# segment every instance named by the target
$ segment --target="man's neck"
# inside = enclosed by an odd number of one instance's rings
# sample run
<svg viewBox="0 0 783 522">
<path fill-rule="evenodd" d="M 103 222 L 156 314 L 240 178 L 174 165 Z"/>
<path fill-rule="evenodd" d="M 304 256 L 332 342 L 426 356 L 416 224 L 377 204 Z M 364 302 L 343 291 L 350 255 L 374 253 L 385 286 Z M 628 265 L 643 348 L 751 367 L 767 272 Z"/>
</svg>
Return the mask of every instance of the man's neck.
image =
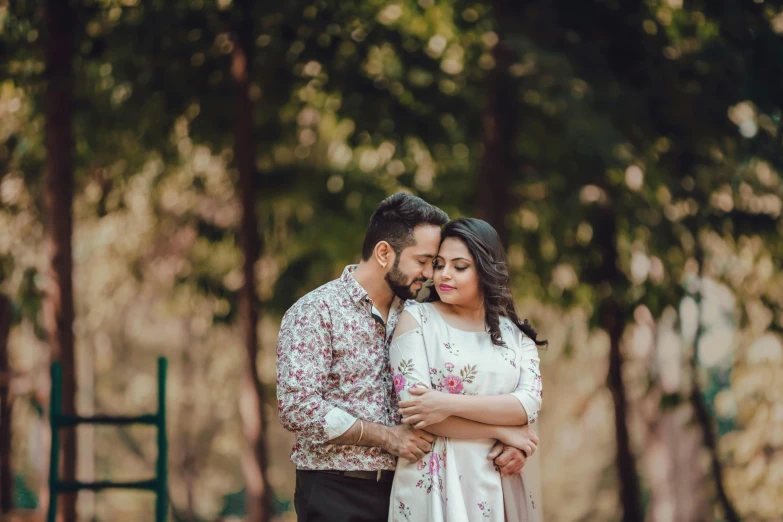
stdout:
<svg viewBox="0 0 783 522">
<path fill-rule="evenodd" d="M 371 265 L 367 262 L 361 261 L 353 275 L 359 285 L 367 292 L 375 307 L 384 314 L 388 311 L 394 298 L 394 294 L 385 280 L 382 272 Z"/>
</svg>

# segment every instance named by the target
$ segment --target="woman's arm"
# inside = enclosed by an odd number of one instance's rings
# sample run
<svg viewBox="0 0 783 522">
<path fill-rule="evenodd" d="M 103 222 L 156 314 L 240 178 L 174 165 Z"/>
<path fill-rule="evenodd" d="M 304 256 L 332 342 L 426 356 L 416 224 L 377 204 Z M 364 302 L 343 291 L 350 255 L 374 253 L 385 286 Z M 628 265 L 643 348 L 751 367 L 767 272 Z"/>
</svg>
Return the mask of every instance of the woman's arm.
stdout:
<svg viewBox="0 0 783 522">
<path fill-rule="evenodd" d="M 522 450 L 529 456 L 533 454 L 538 443 L 538 437 L 529 426 L 520 427 L 498 426 L 480 423 L 457 417 L 450 417 L 423 430 L 435 435 L 457 439 L 479 439 L 484 438 L 497 439 L 505 444 Z"/>
<path fill-rule="evenodd" d="M 432 390 L 418 389 L 409 390 L 411 396 L 400 402 L 400 412 L 403 416 L 403 423 L 410 424 L 419 430 L 439 422 L 450 416 L 455 416 L 483 423 L 504 426 L 524 425 L 535 422 L 541 406 L 541 376 L 538 349 L 534 342 L 519 332 L 519 341 L 522 352 L 518 365 L 520 373 L 516 389 L 508 394 L 478 396 L 451 394 Z"/>
<path fill-rule="evenodd" d="M 422 388 L 415 388 L 408 391 L 413 397 L 400 403 L 400 411 L 403 416 L 403 423 L 411 424 L 419 430 L 438 422 L 447 417 L 459 417 L 480 423 L 504 426 L 520 426 L 528 424 L 528 416 L 521 402 L 513 394 L 490 395 L 482 396 L 450 394 Z"/>
</svg>

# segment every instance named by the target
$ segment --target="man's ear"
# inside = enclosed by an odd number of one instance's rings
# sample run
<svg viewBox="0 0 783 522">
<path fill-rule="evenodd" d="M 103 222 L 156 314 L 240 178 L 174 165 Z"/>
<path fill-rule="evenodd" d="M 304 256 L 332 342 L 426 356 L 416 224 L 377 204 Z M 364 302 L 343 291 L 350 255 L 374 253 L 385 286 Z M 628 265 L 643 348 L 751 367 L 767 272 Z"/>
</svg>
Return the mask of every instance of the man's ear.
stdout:
<svg viewBox="0 0 783 522">
<path fill-rule="evenodd" d="M 374 251 L 374 256 L 376 260 L 381 267 L 386 268 L 390 264 L 394 262 L 395 257 L 395 253 L 393 249 L 389 243 L 385 241 L 381 241 L 376 244 Z"/>
</svg>

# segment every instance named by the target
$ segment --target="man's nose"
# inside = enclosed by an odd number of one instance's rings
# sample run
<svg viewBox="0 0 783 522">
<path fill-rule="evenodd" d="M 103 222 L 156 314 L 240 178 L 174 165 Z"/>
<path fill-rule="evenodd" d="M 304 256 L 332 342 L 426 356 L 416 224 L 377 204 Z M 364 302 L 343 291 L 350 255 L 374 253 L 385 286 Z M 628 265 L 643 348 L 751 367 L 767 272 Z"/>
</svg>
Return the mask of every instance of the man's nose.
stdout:
<svg viewBox="0 0 783 522">
<path fill-rule="evenodd" d="M 433 278 L 433 268 L 431 263 L 427 263 L 424 268 L 422 272 L 422 276 L 428 280 Z"/>
</svg>

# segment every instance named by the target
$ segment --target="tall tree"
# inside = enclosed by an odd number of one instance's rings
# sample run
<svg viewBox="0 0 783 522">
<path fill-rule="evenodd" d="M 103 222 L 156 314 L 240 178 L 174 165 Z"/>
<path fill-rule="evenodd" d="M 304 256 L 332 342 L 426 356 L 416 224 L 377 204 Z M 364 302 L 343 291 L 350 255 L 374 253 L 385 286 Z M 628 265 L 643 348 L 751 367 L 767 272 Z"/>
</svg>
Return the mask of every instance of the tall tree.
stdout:
<svg viewBox="0 0 783 522">
<path fill-rule="evenodd" d="M 8 354 L 8 340 L 12 317 L 11 304 L 9 299 L 4 295 L 0 294 L 0 514 L 6 515 L 12 510 L 13 476 L 11 462 L 11 405 L 10 382 L 11 378 Z"/>
<path fill-rule="evenodd" d="M 622 372 L 623 363 L 622 340 L 629 313 L 618 294 L 625 277 L 618 268 L 617 235 L 617 221 L 613 210 L 608 203 L 598 207 L 594 228 L 596 232 L 596 245 L 600 250 L 601 264 L 597 271 L 596 284 L 606 292 L 599 307 L 598 316 L 601 327 L 608 333 L 610 342 L 607 384 L 613 398 L 615 418 L 615 437 L 617 446 L 616 465 L 623 515 L 623 522 L 632 522 L 644 520 L 641 496 L 641 489 L 634 456 L 631 446 L 628 425 L 628 400 Z"/>
<path fill-rule="evenodd" d="M 244 282 L 240 297 L 240 306 L 246 353 L 246 370 L 240 390 L 240 412 L 249 454 L 242 460 L 246 491 L 247 522 L 260 522 L 268 520 L 271 515 L 271 493 L 266 476 L 267 457 L 265 441 L 264 392 L 257 368 L 258 346 L 258 316 L 255 271 L 255 265 L 261 249 L 255 205 L 256 187 L 255 157 L 253 143 L 253 100 L 251 96 L 251 68 L 253 61 L 253 19 L 251 12 L 252 0 L 240 0 L 237 5 L 234 33 L 234 45 L 231 57 L 231 75 L 235 83 L 234 159 L 239 175 L 239 186 L 242 205 L 241 238 L 244 260 L 243 270 Z"/>
<path fill-rule="evenodd" d="M 52 359 L 61 363 L 63 370 L 63 389 L 51 392 L 63 394 L 63 409 L 66 414 L 75 414 L 76 381 L 73 324 L 74 319 L 72 242 L 73 219 L 72 214 L 73 186 L 73 137 L 72 122 L 73 114 L 72 43 L 74 14 L 69 1 L 49 0 L 46 5 L 47 42 L 46 47 L 46 90 L 44 102 L 45 118 L 45 141 L 47 150 L 45 187 L 44 192 L 49 224 L 47 242 L 49 261 L 47 295 L 43 306 Z M 75 430 L 69 429 L 62 434 L 62 478 L 67 481 L 75 480 L 77 456 Z M 76 493 L 64 495 L 61 514 L 66 522 L 76 522 Z"/>
<path fill-rule="evenodd" d="M 509 189 L 511 176 L 515 163 L 514 146 L 518 104 L 513 80 L 508 71 L 514 60 L 514 53 L 505 40 L 501 40 L 493 49 L 494 67 L 488 76 L 486 105 L 482 116 L 483 138 L 483 154 L 478 178 L 477 191 L 479 216 L 495 228 L 504 244 L 508 245 L 508 228 L 506 224 L 507 215 L 513 203 Z M 505 3 L 500 0 L 497 4 Z"/>
</svg>

